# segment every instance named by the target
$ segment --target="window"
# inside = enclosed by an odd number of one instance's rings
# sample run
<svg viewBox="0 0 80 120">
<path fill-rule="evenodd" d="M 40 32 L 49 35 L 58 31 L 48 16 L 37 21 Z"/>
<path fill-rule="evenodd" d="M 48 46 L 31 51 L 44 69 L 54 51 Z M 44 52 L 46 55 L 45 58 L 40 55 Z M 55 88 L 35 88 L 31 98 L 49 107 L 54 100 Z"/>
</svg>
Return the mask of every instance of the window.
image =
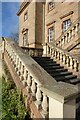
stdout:
<svg viewBox="0 0 80 120">
<path fill-rule="evenodd" d="M 27 11 L 24 15 L 24 20 L 25 22 L 28 18 L 28 13 Z"/>
<path fill-rule="evenodd" d="M 65 21 L 63 21 L 63 27 L 62 25 L 63 31 L 64 33 L 71 25 L 71 20 L 69 19 Z"/>
<path fill-rule="evenodd" d="M 54 36 L 54 29 L 55 28 L 51 27 L 49 28 L 48 29 L 48 42 L 53 42 Z"/>
<path fill-rule="evenodd" d="M 24 33 L 23 34 L 23 46 L 26 47 L 27 46 L 28 38 L 28 30 Z"/>
<path fill-rule="evenodd" d="M 54 1 L 52 1 L 48 3 L 48 11 L 51 11 L 54 7 Z"/>
</svg>

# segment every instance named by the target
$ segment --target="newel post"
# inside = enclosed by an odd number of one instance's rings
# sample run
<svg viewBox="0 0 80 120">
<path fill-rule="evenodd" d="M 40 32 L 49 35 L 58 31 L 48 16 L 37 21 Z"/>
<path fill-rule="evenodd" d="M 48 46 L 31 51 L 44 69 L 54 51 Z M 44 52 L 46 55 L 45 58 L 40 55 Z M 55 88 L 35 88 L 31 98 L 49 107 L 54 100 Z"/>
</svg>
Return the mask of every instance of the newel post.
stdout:
<svg viewBox="0 0 80 120">
<path fill-rule="evenodd" d="M 66 102 L 61 102 L 57 100 L 50 97 L 49 98 L 49 118 L 60 118 L 64 119 L 65 118 L 73 118 L 71 119 L 76 118 L 76 103 L 75 99 L 71 100 L 69 100 L 69 101 L 65 103 Z"/>
</svg>

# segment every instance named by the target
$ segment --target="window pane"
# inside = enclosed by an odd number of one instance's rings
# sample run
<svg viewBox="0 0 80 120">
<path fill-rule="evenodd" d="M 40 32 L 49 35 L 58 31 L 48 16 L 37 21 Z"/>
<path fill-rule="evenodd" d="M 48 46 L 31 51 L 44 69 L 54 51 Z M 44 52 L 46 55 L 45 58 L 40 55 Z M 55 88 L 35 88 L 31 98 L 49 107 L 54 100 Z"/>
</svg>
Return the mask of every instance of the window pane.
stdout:
<svg viewBox="0 0 80 120">
<path fill-rule="evenodd" d="M 28 30 L 27 32 L 23 34 L 23 45 L 24 47 L 27 46 L 28 36 Z"/>
<path fill-rule="evenodd" d="M 63 32 L 65 32 L 71 25 L 71 20 L 69 19 L 63 22 Z"/>
<path fill-rule="evenodd" d="M 24 21 L 28 19 L 28 14 L 27 11 L 24 15 Z"/>
<path fill-rule="evenodd" d="M 48 29 L 48 34 L 49 38 L 48 41 L 51 42 L 53 41 L 54 34 L 54 30 L 52 26 L 51 28 Z"/>
<path fill-rule="evenodd" d="M 48 10 L 52 10 L 54 7 L 54 2 L 52 1 L 53 2 L 49 2 L 48 5 Z"/>
</svg>

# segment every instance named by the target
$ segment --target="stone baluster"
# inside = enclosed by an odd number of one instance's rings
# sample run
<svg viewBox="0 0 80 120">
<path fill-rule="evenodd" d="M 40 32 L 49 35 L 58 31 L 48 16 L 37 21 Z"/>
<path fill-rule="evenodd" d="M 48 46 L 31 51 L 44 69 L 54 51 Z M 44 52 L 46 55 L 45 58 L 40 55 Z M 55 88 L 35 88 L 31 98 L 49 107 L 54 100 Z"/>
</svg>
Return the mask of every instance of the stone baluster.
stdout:
<svg viewBox="0 0 80 120">
<path fill-rule="evenodd" d="M 58 41 L 58 47 L 60 47 L 60 42 L 62 41 Z"/>
<path fill-rule="evenodd" d="M 15 68 L 16 72 L 18 72 L 18 68 L 19 58 L 17 58 L 16 65 L 16 70 Z"/>
<path fill-rule="evenodd" d="M 49 53 L 49 46 L 47 44 L 46 49 L 47 56 Z"/>
<path fill-rule="evenodd" d="M 70 58 L 71 57 L 67 56 L 67 66 L 70 67 Z"/>
<path fill-rule="evenodd" d="M 16 55 L 14 55 L 13 65 L 15 69 L 16 65 L 16 63 L 15 65 L 16 61 Z"/>
<path fill-rule="evenodd" d="M 66 44 L 68 40 L 68 36 L 66 32 L 65 39 L 65 44 Z"/>
<path fill-rule="evenodd" d="M 69 35 L 69 31 L 67 34 L 67 42 L 68 44 L 70 38 Z"/>
<path fill-rule="evenodd" d="M 68 38 L 68 43 L 71 39 L 71 32 L 69 30 L 68 35 L 69 33 Z"/>
<path fill-rule="evenodd" d="M 63 54 L 63 63 L 66 64 L 66 56 L 67 55 Z"/>
<path fill-rule="evenodd" d="M 65 39 L 63 35 L 62 39 L 63 39 L 62 45 L 66 44 L 65 43 Z"/>
<path fill-rule="evenodd" d="M 50 55 L 52 55 L 52 49 L 50 47 Z"/>
<path fill-rule="evenodd" d="M 60 52 L 58 52 L 59 56 L 59 61 L 60 59 Z"/>
<path fill-rule="evenodd" d="M 63 59 L 63 56 L 61 52 L 60 54 L 60 59 L 61 63 Z"/>
<path fill-rule="evenodd" d="M 47 94 L 46 96 L 43 92 L 43 96 L 42 107 L 42 114 L 44 118 L 46 118 L 48 114 L 48 103 Z"/>
<path fill-rule="evenodd" d="M 70 30 L 70 41 L 72 38 L 72 30 Z"/>
<path fill-rule="evenodd" d="M 31 88 L 32 94 L 32 100 L 35 101 L 36 99 L 36 84 L 34 80 L 32 80 L 32 84 Z"/>
<path fill-rule="evenodd" d="M 64 44 L 64 39 L 62 37 L 62 47 Z"/>
<path fill-rule="evenodd" d="M 57 49 L 55 52 L 55 57 L 57 60 Z"/>
<path fill-rule="evenodd" d="M 26 69 L 27 68 L 23 67 L 23 82 L 22 80 L 23 85 L 26 85 L 27 81 L 26 80 Z"/>
<path fill-rule="evenodd" d="M 23 64 L 21 64 L 20 75 L 21 73 L 20 78 L 21 82 L 23 79 Z"/>
<path fill-rule="evenodd" d="M 74 60 L 74 69 L 77 73 L 78 69 L 78 64 L 77 60 Z"/>
<path fill-rule="evenodd" d="M 78 31 L 78 28 L 79 24 L 77 22 L 75 30 L 77 34 Z"/>
<path fill-rule="evenodd" d="M 31 91 L 31 84 L 32 80 L 29 73 L 28 72 L 27 83 L 27 87 L 26 88 L 28 93 L 32 92 Z"/>
<path fill-rule="evenodd" d="M 12 65 L 13 65 L 14 57 L 14 55 L 12 55 L 11 60 Z"/>
<path fill-rule="evenodd" d="M 37 86 L 36 99 L 37 101 L 36 102 L 37 108 L 40 109 L 41 107 L 41 100 L 42 96 L 41 91 L 38 85 Z"/>
<path fill-rule="evenodd" d="M 59 61 L 60 59 L 60 54 L 58 50 L 57 57 Z"/>
<path fill-rule="evenodd" d="M 38 50 L 36 50 L 32 52 L 34 57 L 34 55 L 37 56 L 38 56 Z"/>
<path fill-rule="evenodd" d="M 60 45 L 62 48 L 62 43 L 63 39 L 61 37 L 60 41 Z"/>
<path fill-rule="evenodd" d="M 73 58 L 72 57 L 68 57 L 70 58 L 70 68 L 73 69 Z"/>
<path fill-rule="evenodd" d="M 18 68 L 17 74 L 20 76 L 20 59 L 17 66 Z"/>
<path fill-rule="evenodd" d="M 53 47 L 52 49 L 52 59 L 54 56 L 54 51 L 55 51 Z"/>
<path fill-rule="evenodd" d="M 15 64 L 15 71 L 17 67 L 17 57 L 16 55 Z"/>
<path fill-rule="evenodd" d="M 72 30 L 72 38 L 74 38 L 75 34 L 75 27 L 73 27 Z"/>
</svg>

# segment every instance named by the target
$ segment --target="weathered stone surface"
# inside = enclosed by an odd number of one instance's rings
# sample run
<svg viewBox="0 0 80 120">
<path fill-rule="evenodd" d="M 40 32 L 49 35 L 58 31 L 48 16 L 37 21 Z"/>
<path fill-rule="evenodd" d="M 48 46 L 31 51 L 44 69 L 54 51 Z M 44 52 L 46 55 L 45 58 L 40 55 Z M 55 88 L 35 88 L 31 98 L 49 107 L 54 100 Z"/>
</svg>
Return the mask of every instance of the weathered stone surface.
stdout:
<svg viewBox="0 0 80 120">
<path fill-rule="evenodd" d="M 62 82 L 56 82 L 56 80 L 54 79 L 42 68 L 28 55 L 23 53 L 22 49 L 21 49 L 15 44 L 16 43 L 10 40 L 11 39 L 6 39 L 6 43 L 7 41 L 8 43 L 18 56 L 26 67 L 29 72 L 36 82 L 41 85 L 41 90 L 48 95 L 56 99 L 61 102 L 64 102 L 62 103 L 69 101 L 67 100 L 72 99 L 77 96 L 78 92 L 80 93 L 80 91 L 79 91 L 77 86 Z"/>
</svg>

